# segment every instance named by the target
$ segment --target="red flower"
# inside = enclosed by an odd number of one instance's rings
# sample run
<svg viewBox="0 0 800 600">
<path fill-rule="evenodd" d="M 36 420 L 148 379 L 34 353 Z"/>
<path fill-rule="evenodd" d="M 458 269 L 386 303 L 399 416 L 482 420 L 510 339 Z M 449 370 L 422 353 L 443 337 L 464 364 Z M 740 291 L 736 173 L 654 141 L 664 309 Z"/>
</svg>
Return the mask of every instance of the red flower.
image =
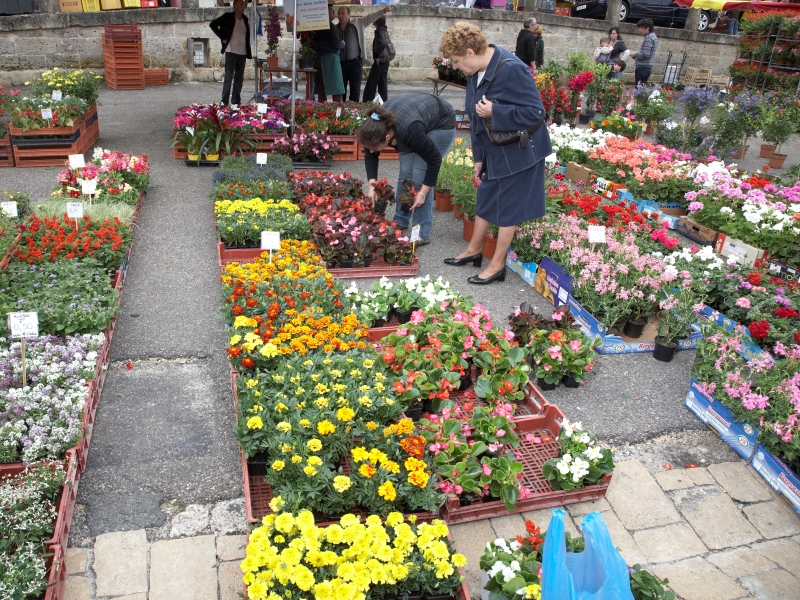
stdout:
<svg viewBox="0 0 800 600">
<path fill-rule="evenodd" d="M 762 274 L 756 271 L 751 271 L 748 275 L 748 282 L 754 285 L 759 285 L 761 282 L 763 277 Z"/>
<path fill-rule="evenodd" d="M 771 327 L 769 323 L 765 320 L 764 320 L 751 323 L 749 327 L 750 333 L 754 338 L 762 340 L 766 338 L 768 334 Z"/>
<path fill-rule="evenodd" d="M 794 341 L 800 343 L 800 331 L 798 332 L 796 332 L 793 337 Z"/>
<path fill-rule="evenodd" d="M 800 316 L 800 314 L 796 309 L 780 307 L 774 311 L 774 314 L 780 318 L 792 318 Z"/>
</svg>

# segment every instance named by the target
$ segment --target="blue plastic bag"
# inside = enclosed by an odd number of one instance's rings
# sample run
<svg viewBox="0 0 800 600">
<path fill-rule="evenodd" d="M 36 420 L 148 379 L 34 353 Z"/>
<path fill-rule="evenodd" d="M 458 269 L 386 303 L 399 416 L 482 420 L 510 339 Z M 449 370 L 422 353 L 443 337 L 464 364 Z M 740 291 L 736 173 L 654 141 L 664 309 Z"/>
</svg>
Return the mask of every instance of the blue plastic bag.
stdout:
<svg viewBox="0 0 800 600">
<path fill-rule="evenodd" d="M 564 510 L 555 509 L 547 530 L 543 554 L 542 577 L 542 600 L 633 600 L 630 584 L 629 570 L 626 563 L 614 546 L 600 512 L 591 513 L 583 520 L 582 529 L 585 539 L 585 551 L 578 553 L 567 553 L 564 534 Z"/>
</svg>

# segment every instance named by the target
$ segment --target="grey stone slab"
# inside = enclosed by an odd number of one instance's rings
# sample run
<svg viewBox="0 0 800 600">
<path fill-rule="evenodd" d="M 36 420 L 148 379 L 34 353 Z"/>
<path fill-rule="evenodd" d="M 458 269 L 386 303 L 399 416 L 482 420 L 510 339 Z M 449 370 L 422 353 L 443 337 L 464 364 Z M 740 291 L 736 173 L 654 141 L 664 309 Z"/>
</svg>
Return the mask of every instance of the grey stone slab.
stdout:
<svg viewBox="0 0 800 600">
<path fill-rule="evenodd" d="M 216 544 L 217 555 L 220 561 L 225 561 L 240 560 L 245 557 L 246 535 L 226 535 L 217 537 Z"/>
<path fill-rule="evenodd" d="M 709 471 L 718 483 L 729 495 L 735 501 L 746 503 L 759 502 L 772 499 L 772 495 L 762 478 L 751 469 L 743 461 L 714 464 L 708 467 Z"/>
<path fill-rule="evenodd" d="M 677 469 L 658 472 L 654 474 L 654 477 L 664 491 L 670 491 L 689 488 L 695 485 L 692 479 L 684 469 Z"/>
<path fill-rule="evenodd" d="M 472 598 L 479 598 L 482 587 L 481 582 L 481 574 L 479 563 L 487 542 L 494 541 L 496 536 L 488 519 L 469 523 L 454 525 L 449 528 L 455 550 L 467 557 L 467 566 L 463 569 L 465 580 Z"/>
<path fill-rule="evenodd" d="M 240 600 L 243 589 L 243 574 L 241 570 L 239 561 L 233 562 L 223 562 L 219 564 L 218 575 L 220 600 Z"/>
<path fill-rule="evenodd" d="M 711 564 L 699 557 L 695 557 L 678 562 L 653 566 L 653 571 L 660 579 L 669 578 L 669 586 L 682 600 L 732 600 L 748 596 L 747 591 L 740 586 L 733 580 Z"/>
<path fill-rule="evenodd" d="M 160 526 L 164 521 L 164 516 L 159 507 L 159 500 L 155 493 L 109 493 L 94 495 L 85 495 L 83 500 L 85 507 L 86 522 L 91 535 L 99 535 L 110 532 L 121 531 L 129 531 Z M 96 470 L 90 473 L 87 469 L 81 480 L 89 479 L 98 475 Z"/>
<path fill-rule="evenodd" d="M 147 598 L 146 594 L 142 593 L 136 593 L 138 594 L 134 594 L 122 597 L 116 598 L 113 600 L 147 600 Z"/>
<path fill-rule="evenodd" d="M 739 580 L 744 587 L 750 591 L 753 597 L 759 600 L 786 600 L 799 597 L 800 591 L 800 579 L 781 569 L 743 577 Z"/>
<path fill-rule="evenodd" d="M 247 528 L 244 498 L 238 498 L 236 499 L 220 502 L 212 507 L 210 521 L 211 530 L 217 535 L 222 536 L 234 533 L 243 533 Z"/>
<path fill-rule="evenodd" d="M 744 507 L 743 511 L 747 517 L 756 527 L 765 539 L 770 539 L 793 536 L 800 533 L 800 520 L 796 514 L 784 507 L 782 503 L 774 499 L 770 501 L 750 505 Z"/>
<path fill-rule="evenodd" d="M 149 600 L 173 600 L 177 598 L 192 598 L 192 600 L 218 600 L 217 561 L 214 535 L 200 536 L 155 542 L 151 547 Z"/>
<path fill-rule="evenodd" d="M 87 568 L 88 558 L 88 550 L 85 548 L 67 548 L 65 559 L 65 566 L 67 576 L 85 573 Z"/>
<path fill-rule="evenodd" d="M 571 504 L 565 507 L 565 508 L 573 518 L 581 517 L 597 511 L 602 512 L 611 510 L 611 507 L 606 498 L 599 498 L 601 499 L 581 503 Z"/>
<path fill-rule="evenodd" d="M 777 539 L 754 544 L 752 548 L 768 559 L 772 561 L 791 573 L 800 573 L 800 546 L 789 540 L 781 539 Z"/>
<path fill-rule="evenodd" d="M 525 535 L 525 520 L 521 514 L 514 514 L 503 517 L 493 518 L 489 521 L 495 533 L 496 538 L 510 539 L 518 535 Z"/>
<path fill-rule="evenodd" d="M 710 485 L 715 483 L 707 468 L 703 467 L 698 467 L 696 468 L 687 468 L 686 473 L 694 483 L 696 485 Z"/>
<path fill-rule="evenodd" d="M 91 592 L 91 580 L 87 577 L 73 576 L 67 578 L 63 592 L 63 600 L 90 600 Z"/>
<path fill-rule="evenodd" d="M 647 529 L 677 522 L 681 520 L 671 501 L 663 495 L 663 491 L 644 467 L 638 460 L 617 463 L 615 471 L 606 498 L 623 524 L 629 531 L 634 530 Z"/>
<path fill-rule="evenodd" d="M 673 525 L 635 532 L 632 537 L 644 553 L 649 563 L 661 563 L 684 559 L 706 553 L 707 549 L 700 539 L 690 527 L 684 524 Z"/>
<path fill-rule="evenodd" d="M 145 530 L 108 533 L 97 536 L 94 547 L 94 556 L 93 569 L 96 575 L 96 592 L 97 597 L 126 595 L 142 592 L 147 592 L 147 554 L 148 548 Z"/>
<path fill-rule="evenodd" d="M 170 533 L 170 537 L 174 538 L 179 537 L 186 537 L 199 535 L 207 530 L 209 526 L 209 510 L 206 506 L 195 504 L 191 504 L 186 507 L 184 511 L 178 514 L 172 519 Z"/>
<path fill-rule="evenodd" d="M 729 576 L 735 578 L 776 568 L 775 564 L 750 547 L 740 547 L 732 549 L 713 553 L 709 555 L 705 558 Z"/>
<path fill-rule="evenodd" d="M 715 550 L 749 544 L 760 539 L 760 534 L 745 518 L 728 496 L 715 488 L 709 490 L 699 489 L 679 492 L 673 499 L 677 507 L 709 549 Z"/>
</svg>

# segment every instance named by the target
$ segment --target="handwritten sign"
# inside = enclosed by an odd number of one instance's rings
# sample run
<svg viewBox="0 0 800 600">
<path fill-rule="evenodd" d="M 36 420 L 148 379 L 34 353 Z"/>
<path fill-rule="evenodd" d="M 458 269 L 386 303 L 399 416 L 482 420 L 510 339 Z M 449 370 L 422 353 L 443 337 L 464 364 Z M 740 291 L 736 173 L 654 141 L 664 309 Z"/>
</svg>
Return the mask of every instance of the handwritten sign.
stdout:
<svg viewBox="0 0 800 600">
<path fill-rule="evenodd" d="M 35 312 L 12 312 L 8 313 L 7 322 L 10 333 L 10 337 L 14 339 L 38 337 L 39 333 L 38 314 Z"/>
<path fill-rule="evenodd" d="M 76 169 L 85 167 L 85 159 L 83 154 L 77 154 L 73 155 L 69 155 L 68 159 L 69 161 L 69 165 L 71 169 Z"/>
<path fill-rule="evenodd" d="M 411 231 L 410 242 L 414 243 L 420 239 L 420 233 L 421 225 L 418 224 L 413 226 Z"/>
<path fill-rule="evenodd" d="M 51 98 L 55 101 L 61 101 L 63 96 L 62 92 L 59 90 L 54 90 L 53 89 Z"/>
<path fill-rule="evenodd" d="M 261 231 L 261 250 L 279 250 L 281 246 L 280 241 L 280 232 L 276 231 Z"/>
<path fill-rule="evenodd" d="M 606 243 L 606 226 L 594 226 L 590 225 L 588 228 L 588 239 L 589 243 Z"/>
<path fill-rule="evenodd" d="M 266 165 L 267 163 L 267 154 L 265 153 L 257 153 L 256 156 L 256 163 L 259 165 Z"/>
<path fill-rule="evenodd" d="M 73 219 L 83 218 L 83 202 L 67 202 L 66 205 L 68 218 Z"/>
<path fill-rule="evenodd" d="M 48 108 L 44 108 L 42 109 L 41 110 L 41 117 L 46 120 L 52 120 L 53 116 L 52 113 L 52 109 Z"/>
<path fill-rule="evenodd" d="M 84 195 L 95 195 L 97 188 L 97 180 L 81 180 L 81 193 Z"/>
<path fill-rule="evenodd" d="M 16 201 L 5 201 L 0 203 L 0 208 L 5 215 L 12 218 L 18 218 L 18 209 Z"/>
<path fill-rule="evenodd" d="M 265 103 L 258 103 L 257 106 L 257 112 L 260 114 L 264 114 L 266 113 L 268 109 L 268 105 Z"/>
<path fill-rule="evenodd" d="M 312 31 L 317 30 L 329 30 L 330 26 L 330 22 L 328 16 L 328 0 L 297 0 L 296 5 L 297 12 L 296 19 L 296 27 L 298 32 Z"/>
</svg>

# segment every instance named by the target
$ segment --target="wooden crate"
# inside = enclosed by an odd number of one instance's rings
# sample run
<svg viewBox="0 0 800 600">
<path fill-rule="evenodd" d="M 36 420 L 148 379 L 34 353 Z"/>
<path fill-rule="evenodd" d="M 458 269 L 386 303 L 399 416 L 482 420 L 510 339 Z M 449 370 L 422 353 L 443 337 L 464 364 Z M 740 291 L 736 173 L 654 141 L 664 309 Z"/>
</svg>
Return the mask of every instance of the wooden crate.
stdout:
<svg viewBox="0 0 800 600">
<path fill-rule="evenodd" d="M 337 142 L 339 150 L 334 157 L 334 161 L 354 161 L 359 159 L 359 147 L 358 140 L 356 135 L 330 135 L 331 140 Z"/>
<path fill-rule="evenodd" d="M 711 78 L 710 85 L 722 87 L 728 87 L 730 82 L 730 75 L 715 75 L 717 76 L 712 75 Z"/>
<path fill-rule="evenodd" d="M 683 77 L 683 85 L 709 85 L 712 77 L 712 70 L 708 69 L 693 67 L 687 67 Z"/>
<path fill-rule="evenodd" d="M 0 138 L 0 167 L 12 167 L 15 165 L 12 148 L 10 134 L 6 134 L 3 138 Z"/>
</svg>

